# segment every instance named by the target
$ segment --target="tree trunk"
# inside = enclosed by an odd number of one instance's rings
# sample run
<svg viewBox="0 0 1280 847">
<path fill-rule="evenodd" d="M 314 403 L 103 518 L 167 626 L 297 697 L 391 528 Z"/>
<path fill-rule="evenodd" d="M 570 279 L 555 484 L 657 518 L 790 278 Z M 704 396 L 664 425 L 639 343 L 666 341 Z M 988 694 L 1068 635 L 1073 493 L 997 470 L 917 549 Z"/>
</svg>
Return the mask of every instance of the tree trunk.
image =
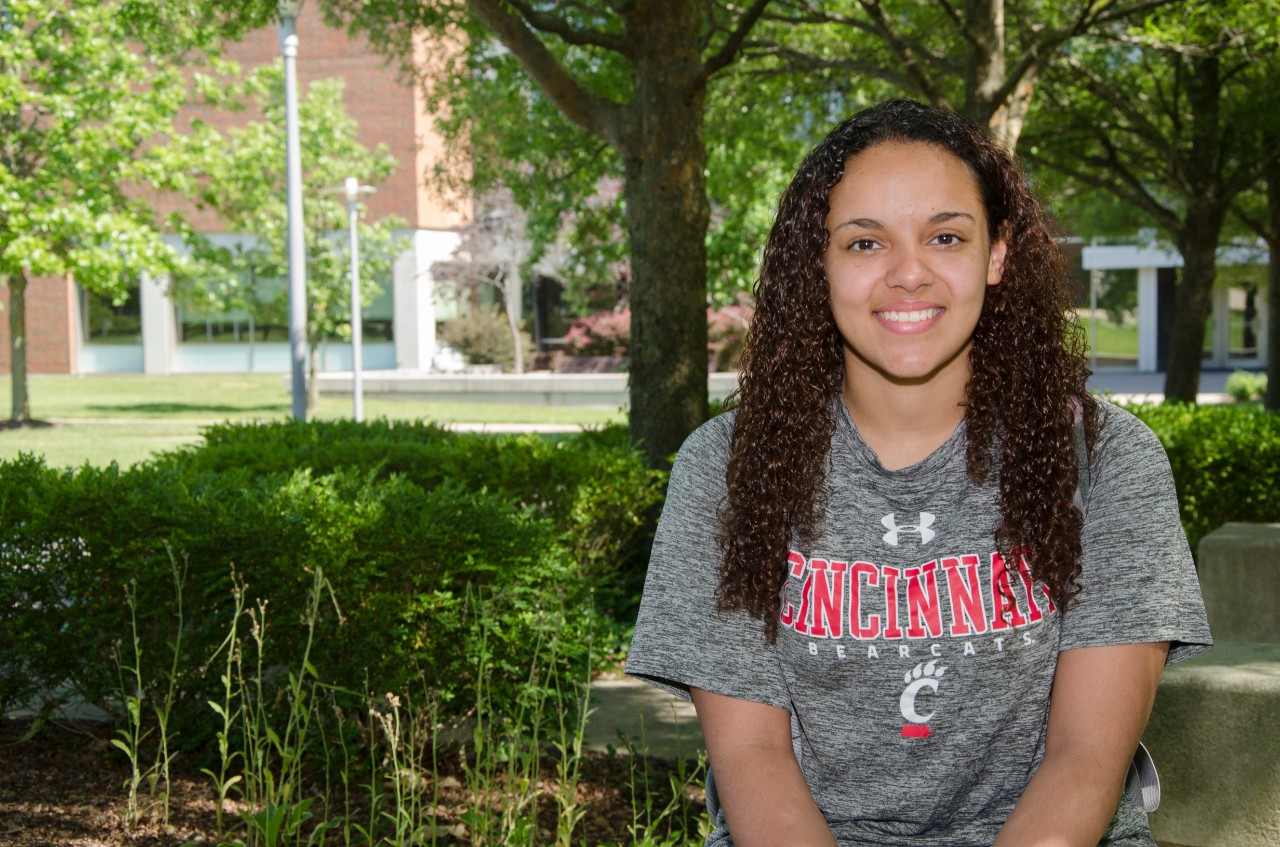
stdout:
<svg viewBox="0 0 1280 847">
<path fill-rule="evenodd" d="M 1267 219 L 1269 258 L 1267 297 L 1268 332 L 1267 347 L 1267 388 L 1264 398 L 1264 407 L 1273 411 L 1280 411 L 1280 162 L 1273 162 L 1266 173 L 1268 211 Z"/>
<path fill-rule="evenodd" d="M 1199 386 L 1203 354 L 1204 334 L 1211 307 L 1212 292 L 1216 273 L 1216 253 L 1219 239 L 1230 201 L 1222 180 L 1222 139 L 1221 110 L 1222 85 L 1219 58 L 1212 55 L 1191 58 L 1189 71 L 1183 75 L 1191 117 L 1191 141 L 1186 163 L 1189 205 L 1175 238 L 1184 262 L 1183 274 L 1176 293 L 1174 322 L 1165 383 L 1165 399 L 1195 403 Z"/>
<path fill-rule="evenodd" d="M 630 21 L 634 43 L 646 45 L 633 66 L 633 94 L 621 143 L 626 183 L 626 214 L 631 263 L 630 432 L 654 466 L 665 465 L 689 433 L 707 418 L 706 234 L 709 218 L 705 176 L 706 158 L 703 136 L 705 85 L 700 75 L 699 23 L 696 2 L 642 4 Z"/>
<path fill-rule="evenodd" d="M 1010 120 L 1010 110 L 998 98 L 1006 76 L 1004 0 L 983 0 L 970 4 L 966 20 L 966 28 L 970 37 L 969 45 L 970 57 L 965 74 L 965 90 L 964 115 L 977 123 L 987 125 L 994 135 L 1011 151 L 1016 147 L 1017 135 L 1009 136 L 1013 126 Z M 1016 124 L 1020 131 L 1020 119 Z"/>
<path fill-rule="evenodd" d="M 11 376 L 11 422 L 22 423 L 30 420 L 27 371 L 25 321 L 25 295 L 27 287 L 27 279 L 24 272 L 20 272 L 8 278 L 9 298 L 10 368 Z"/>
<path fill-rule="evenodd" d="M 988 124 L 992 131 L 1010 153 L 1015 151 L 1028 115 L 1038 76 L 1038 70 L 1032 69 L 1025 74 L 1004 103 L 997 108 Z"/>
<path fill-rule="evenodd" d="M 1204 335 L 1211 309 L 1212 293 L 1216 272 L 1217 228 L 1211 233 L 1200 232 L 1180 241 L 1179 248 L 1184 260 L 1183 273 L 1176 288 L 1174 317 L 1164 389 L 1165 399 L 1195 404 L 1199 386 L 1203 355 Z"/>
</svg>

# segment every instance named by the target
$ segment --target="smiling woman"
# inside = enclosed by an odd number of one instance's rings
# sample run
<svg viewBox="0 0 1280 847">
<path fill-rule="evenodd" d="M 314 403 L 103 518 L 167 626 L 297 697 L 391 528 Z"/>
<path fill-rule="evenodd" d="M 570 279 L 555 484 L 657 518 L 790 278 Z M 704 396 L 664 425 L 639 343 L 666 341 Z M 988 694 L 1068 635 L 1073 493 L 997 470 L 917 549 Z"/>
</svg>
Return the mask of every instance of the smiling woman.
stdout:
<svg viewBox="0 0 1280 847">
<path fill-rule="evenodd" d="M 824 256 L 832 313 L 844 344 L 844 397 L 859 430 L 887 467 L 904 467 L 926 457 L 960 422 L 965 387 L 970 374 L 968 354 L 985 299 L 985 288 L 999 283 L 1007 244 L 1002 237 L 992 240 L 977 182 L 964 161 L 927 143 L 883 143 L 853 159 L 831 194 L 827 226 L 831 239 Z M 927 391 L 925 408 L 934 412 L 928 418 L 912 415 L 918 437 L 908 439 L 893 421 L 873 419 Z"/>
<path fill-rule="evenodd" d="M 1204 649 L 1210 641 L 1166 457 L 1154 435 L 1136 418 L 1087 394 L 1083 343 L 1073 323 L 1065 262 L 1020 169 L 985 132 L 951 112 L 893 100 L 845 120 L 808 156 L 784 194 L 765 251 L 736 404 L 690 436 L 673 466 L 627 666 L 629 672 L 694 701 L 722 800 L 708 845 L 1117 845 L 1152 847 L 1143 807 L 1121 790 L 1165 664 Z"/>
</svg>

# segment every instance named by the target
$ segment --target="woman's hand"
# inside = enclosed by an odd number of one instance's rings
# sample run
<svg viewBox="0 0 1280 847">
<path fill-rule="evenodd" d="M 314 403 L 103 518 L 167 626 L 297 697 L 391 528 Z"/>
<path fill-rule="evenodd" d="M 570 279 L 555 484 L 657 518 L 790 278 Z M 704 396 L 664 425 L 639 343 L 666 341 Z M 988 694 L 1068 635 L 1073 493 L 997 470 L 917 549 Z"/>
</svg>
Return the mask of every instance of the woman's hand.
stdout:
<svg viewBox="0 0 1280 847">
<path fill-rule="evenodd" d="M 805 782 L 792 748 L 790 717 L 785 709 L 691 688 L 692 699 L 698 715 L 715 777 L 715 783 L 734 844 L 740 847 L 787 845 L 797 847 L 836 847 L 834 839 Z"/>
<path fill-rule="evenodd" d="M 1075 648 L 1060 653 L 1052 687 L 1044 758 L 992 847 L 1096 847 L 1115 813 L 1128 768 L 1148 720 L 1168 651 L 1167 642 Z"/>
</svg>

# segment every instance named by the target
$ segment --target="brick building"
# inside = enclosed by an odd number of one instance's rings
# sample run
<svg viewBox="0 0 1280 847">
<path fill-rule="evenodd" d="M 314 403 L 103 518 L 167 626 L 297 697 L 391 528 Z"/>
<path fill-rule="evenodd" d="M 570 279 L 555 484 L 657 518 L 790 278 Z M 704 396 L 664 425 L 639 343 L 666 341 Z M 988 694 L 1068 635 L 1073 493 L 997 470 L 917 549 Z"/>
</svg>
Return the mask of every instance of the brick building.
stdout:
<svg viewBox="0 0 1280 847">
<path fill-rule="evenodd" d="M 365 313 L 364 367 L 428 370 L 436 351 L 433 263 L 449 258 L 459 243 L 458 229 L 472 215 L 468 198 L 441 199 L 423 180 L 443 151 L 417 87 L 398 78 L 397 70 L 362 39 L 325 25 L 315 4 L 304 4 L 296 26 L 299 38 L 298 75 L 303 94 L 313 80 L 342 77 L 346 111 L 358 122 L 360 141 L 370 148 L 385 143 L 399 162 L 394 172 L 365 202 L 369 220 L 394 213 L 409 224 L 400 234 L 409 248 L 397 258 L 391 279 L 377 280 L 384 293 Z M 141 279 L 125 304 L 118 306 L 75 285 L 73 278 L 32 280 L 27 293 L 28 368 L 31 373 L 258 371 L 289 371 L 289 351 L 283 327 L 255 326 L 250 314 L 202 314 L 170 299 L 167 279 Z M 238 61 L 245 72 L 280 59 L 279 31 L 275 26 L 251 33 L 226 49 L 226 57 Z M 223 225 L 210 213 L 192 215 L 194 227 L 226 245 L 242 236 L 220 231 Z M 327 343 L 321 369 L 350 368 L 350 352 L 346 345 Z M 224 130 L 249 117 L 193 108 L 190 113 Z M 0 372 L 9 372 L 9 346 L 7 320 L 0 320 Z M 174 201 L 160 198 L 155 202 L 160 213 L 171 210 Z M 2 291 L 0 301 L 7 309 L 7 291 Z M 428 61 L 425 49 L 415 60 Z M 283 279 L 268 282 L 281 287 Z"/>
</svg>

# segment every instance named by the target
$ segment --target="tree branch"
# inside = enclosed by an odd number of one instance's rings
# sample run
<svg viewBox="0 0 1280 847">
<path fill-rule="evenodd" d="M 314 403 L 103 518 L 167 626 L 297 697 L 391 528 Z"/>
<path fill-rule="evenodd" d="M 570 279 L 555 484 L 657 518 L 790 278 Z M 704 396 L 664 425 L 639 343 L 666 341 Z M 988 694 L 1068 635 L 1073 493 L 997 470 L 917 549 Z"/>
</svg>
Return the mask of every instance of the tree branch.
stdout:
<svg viewBox="0 0 1280 847">
<path fill-rule="evenodd" d="M 885 14 L 880 0 L 857 0 L 882 34 L 887 44 L 903 65 L 906 75 L 913 80 L 913 86 L 932 102 L 941 102 L 943 98 L 940 91 L 935 87 L 932 80 L 922 71 L 910 44 L 892 25 Z M 927 51 L 920 49 L 927 56 L 932 56 Z"/>
<path fill-rule="evenodd" d="M 1090 26 L 1121 20 L 1152 11 L 1172 4 L 1175 0 L 1141 0 L 1143 1 L 1127 5 L 1121 5 L 1111 8 L 1100 7 L 1098 12 L 1090 18 Z"/>
<path fill-rule="evenodd" d="M 1108 8 L 1105 2 L 1098 4 L 1091 2 L 1083 6 L 1073 22 L 1065 26 L 1046 32 L 1023 51 L 1004 83 L 997 92 L 997 102 L 1004 102 L 1028 74 L 1038 73 L 1051 56 L 1065 43 L 1100 25 L 1168 5 L 1173 0 L 1144 0 L 1137 3 Z"/>
<path fill-rule="evenodd" d="M 1074 57 L 1069 57 L 1066 63 L 1078 74 L 1086 89 L 1101 101 L 1114 109 L 1130 123 L 1130 130 L 1156 148 L 1161 155 L 1171 159 L 1176 157 L 1177 151 L 1175 147 L 1155 125 L 1150 122 L 1142 112 L 1134 108 L 1129 96 L 1087 68 Z"/>
<path fill-rule="evenodd" d="M 763 45 L 758 55 L 778 58 L 787 64 L 789 71 L 842 71 L 854 74 L 876 78 L 900 88 L 910 90 L 914 88 L 914 80 L 909 78 L 904 74 L 894 73 L 877 64 L 848 59 L 820 59 L 810 54 L 778 45 Z M 783 72 L 773 73 L 756 71 L 770 77 L 781 76 Z"/>
<path fill-rule="evenodd" d="M 743 13 L 733 31 L 717 53 L 707 59 L 703 66 L 701 77 L 705 80 L 732 62 L 740 50 L 748 34 L 760 18 L 771 0 L 755 0 L 752 6 Z"/>
<path fill-rule="evenodd" d="M 854 28 L 873 35 L 879 35 L 880 31 L 860 18 L 847 15 L 807 9 L 803 11 L 796 11 L 789 14 L 780 14 L 768 13 L 762 16 L 766 20 L 790 25 L 805 24 L 811 24 L 815 25 L 832 24 Z"/>
<path fill-rule="evenodd" d="M 966 39 L 971 40 L 966 30 L 965 23 L 962 17 L 948 0 L 936 0 L 937 5 L 941 7 L 946 15 L 952 20 L 958 31 L 965 35 Z"/>
<path fill-rule="evenodd" d="M 1119 163 L 1115 161 L 1116 171 L 1111 170 L 1111 156 L 1094 156 L 1074 154 L 1063 160 L 1050 159 L 1034 153 L 1023 153 L 1027 158 L 1052 168 L 1083 184 L 1106 191 L 1141 208 L 1171 233 L 1175 233 L 1182 227 L 1182 222 L 1175 212 L 1167 208 L 1148 192 L 1139 180 Z M 1108 170 L 1110 176 L 1104 176 L 1093 170 L 1078 167 L 1073 163 L 1081 163 Z"/>
<path fill-rule="evenodd" d="M 597 46 L 626 55 L 631 48 L 627 40 L 618 34 L 589 29 L 579 29 L 572 26 L 565 20 L 539 11 L 522 0 L 506 0 L 507 4 L 518 11 L 528 25 L 540 31 L 557 36 L 567 43 L 582 46 Z"/>
<path fill-rule="evenodd" d="M 618 142 L 623 126 L 623 106 L 613 101 L 596 95 L 585 88 L 565 69 L 520 16 L 510 11 L 506 0 L 467 0 L 469 7 L 479 16 L 518 59 L 533 79 L 552 101 L 568 118 L 594 135 L 611 142 Z"/>
</svg>

